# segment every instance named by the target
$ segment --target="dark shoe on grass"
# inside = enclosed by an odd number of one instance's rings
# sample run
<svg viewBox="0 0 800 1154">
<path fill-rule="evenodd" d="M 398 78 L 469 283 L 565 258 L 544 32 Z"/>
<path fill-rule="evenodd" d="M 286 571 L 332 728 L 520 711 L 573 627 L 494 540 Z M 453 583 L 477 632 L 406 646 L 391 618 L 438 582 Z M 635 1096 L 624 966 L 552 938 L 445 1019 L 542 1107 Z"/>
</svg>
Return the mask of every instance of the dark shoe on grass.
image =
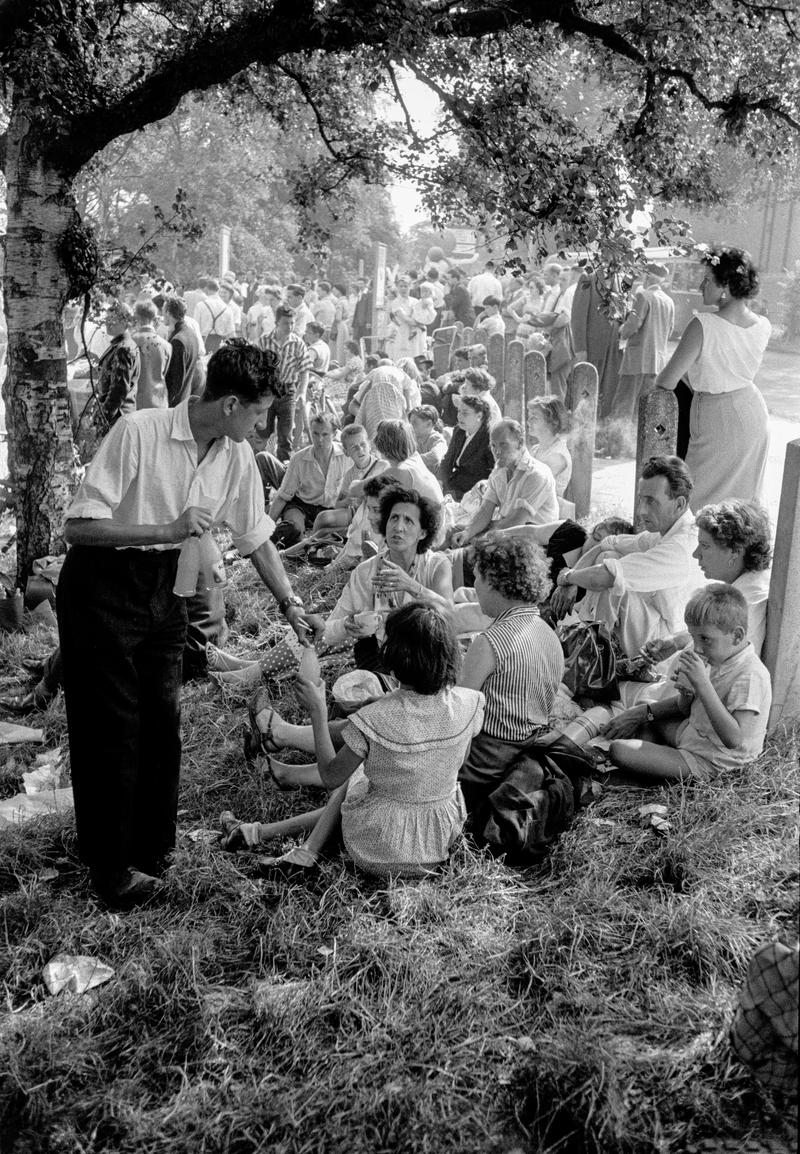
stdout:
<svg viewBox="0 0 800 1154">
<path fill-rule="evenodd" d="M 120 874 L 110 877 L 106 874 L 96 870 L 91 871 L 92 885 L 96 893 L 109 908 L 123 910 L 127 910 L 146 903 L 156 896 L 162 885 L 158 878 L 129 867 Z"/>
<path fill-rule="evenodd" d="M 53 692 L 41 681 L 28 693 L 0 697 L 0 709 L 20 715 L 28 714 L 37 710 L 45 710 L 56 695 L 57 691 Z"/>
</svg>

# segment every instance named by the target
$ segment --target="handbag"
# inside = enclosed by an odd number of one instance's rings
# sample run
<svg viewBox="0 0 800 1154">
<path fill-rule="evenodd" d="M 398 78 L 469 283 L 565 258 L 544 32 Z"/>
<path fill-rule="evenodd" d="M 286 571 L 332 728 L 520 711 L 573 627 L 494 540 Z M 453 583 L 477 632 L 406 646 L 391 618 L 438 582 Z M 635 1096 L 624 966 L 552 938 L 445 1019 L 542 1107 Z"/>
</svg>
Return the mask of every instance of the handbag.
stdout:
<svg viewBox="0 0 800 1154">
<path fill-rule="evenodd" d="M 617 664 L 610 631 L 605 623 L 580 621 L 559 627 L 558 634 L 562 647 L 565 663 L 562 681 L 573 697 L 589 696 L 597 700 L 613 700 L 618 696 L 617 681 Z"/>
</svg>

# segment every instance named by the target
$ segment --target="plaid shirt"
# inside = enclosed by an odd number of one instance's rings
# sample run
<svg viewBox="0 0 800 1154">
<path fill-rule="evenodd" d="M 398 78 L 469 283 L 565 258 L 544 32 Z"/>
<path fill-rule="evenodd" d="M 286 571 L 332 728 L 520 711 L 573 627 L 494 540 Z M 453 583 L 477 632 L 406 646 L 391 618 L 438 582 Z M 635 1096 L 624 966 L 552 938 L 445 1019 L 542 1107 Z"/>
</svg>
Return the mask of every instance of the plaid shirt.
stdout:
<svg viewBox="0 0 800 1154">
<path fill-rule="evenodd" d="M 296 389 L 301 375 L 314 366 L 315 355 L 308 347 L 303 340 L 291 331 L 282 345 L 273 334 L 259 337 L 259 345 L 262 350 L 273 352 L 279 357 L 278 372 L 279 395 L 283 396 Z"/>
</svg>

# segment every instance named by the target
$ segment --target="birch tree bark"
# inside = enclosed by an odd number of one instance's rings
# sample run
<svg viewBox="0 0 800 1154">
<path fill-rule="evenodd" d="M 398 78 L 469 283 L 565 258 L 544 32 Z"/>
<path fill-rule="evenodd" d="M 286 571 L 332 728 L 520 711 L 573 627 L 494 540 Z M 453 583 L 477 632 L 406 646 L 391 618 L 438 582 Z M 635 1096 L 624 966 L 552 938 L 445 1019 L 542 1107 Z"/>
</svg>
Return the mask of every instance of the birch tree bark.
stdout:
<svg viewBox="0 0 800 1154">
<path fill-rule="evenodd" d="M 5 309 L 8 327 L 8 373 L 3 389 L 8 431 L 9 463 L 17 522 L 17 583 L 23 588 L 31 559 L 58 550 L 63 515 L 77 480 L 66 381 L 66 362 L 61 312 L 70 290 L 58 257 L 59 240 L 77 216 L 71 192 L 71 179 L 46 162 L 34 136 L 35 111 L 24 100 L 13 107 L 6 136 L 8 223 L 6 241 Z"/>
</svg>

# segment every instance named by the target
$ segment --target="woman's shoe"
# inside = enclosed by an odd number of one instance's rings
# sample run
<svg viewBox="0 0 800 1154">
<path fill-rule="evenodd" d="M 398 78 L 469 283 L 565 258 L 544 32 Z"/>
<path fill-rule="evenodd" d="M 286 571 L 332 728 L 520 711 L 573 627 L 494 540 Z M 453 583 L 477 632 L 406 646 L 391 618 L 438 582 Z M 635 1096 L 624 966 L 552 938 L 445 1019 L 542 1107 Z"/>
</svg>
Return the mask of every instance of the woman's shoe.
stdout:
<svg viewBox="0 0 800 1154">
<path fill-rule="evenodd" d="M 279 878 L 286 880 L 296 880 L 309 877 L 315 872 L 319 865 L 319 860 L 316 854 L 300 846 L 291 849 L 282 855 L 275 857 L 262 856 L 258 858 L 259 873 L 263 876 Z"/>
<path fill-rule="evenodd" d="M 263 756 L 269 758 L 269 755 L 278 752 L 282 747 L 274 741 L 272 734 L 272 727 L 275 718 L 279 716 L 269 703 L 269 699 L 263 689 L 256 692 L 251 699 L 248 707 L 249 725 L 244 734 L 244 747 L 245 759 L 249 762 L 255 761 L 256 757 Z M 258 723 L 258 716 L 267 711 L 266 727 L 262 728 Z"/>
<path fill-rule="evenodd" d="M 245 670 L 251 668 L 254 663 L 252 658 L 241 658 L 226 652 L 216 646 L 209 644 L 207 648 L 207 657 L 208 667 L 210 671 L 221 673 Z"/>
</svg>

